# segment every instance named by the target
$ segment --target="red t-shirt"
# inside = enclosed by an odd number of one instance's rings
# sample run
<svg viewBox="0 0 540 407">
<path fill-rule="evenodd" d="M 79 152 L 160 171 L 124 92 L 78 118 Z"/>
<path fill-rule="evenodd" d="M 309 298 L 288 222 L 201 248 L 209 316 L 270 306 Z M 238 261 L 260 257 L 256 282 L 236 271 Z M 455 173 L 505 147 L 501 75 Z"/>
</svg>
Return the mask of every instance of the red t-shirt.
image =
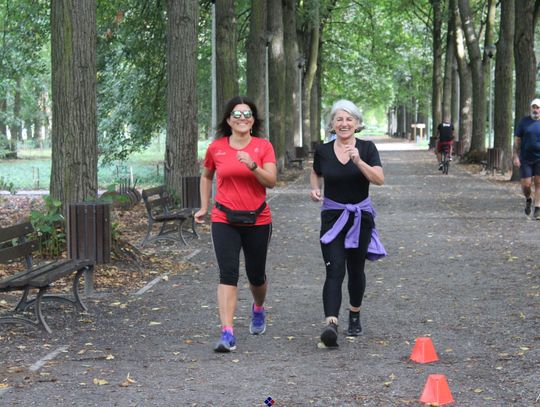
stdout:
<svg viewBox="0 0 540 407">
<path fill-rule="evenodd" d="M 221 137 L 210 144 L 207 150 L 204 162 L 204 166 L 211 171 L 215 171 L 217 178 L 217 188 L 215 196 L 215 200 L 230 209 L 235 210 L 257 210 L 266 199 L 266 187 L 260 184 L 253 172 L 237 159 L 236 155 L 238 151 L 246 151 L 260 168 L 266 163 L 276 163 L 275 153 L 272 144 L 267 140 L 252 136 L 250 143 L 241 150 L 233 149 L 229 144 L 229 137 Z M 264 225 L 272 222 L 270 209 L 268 205 L 257 217 L 256 225 Z M 214 207 L 211 214 L 211 222 L 219 222 L 228 223 L 224 212 Z"/>
</svg>

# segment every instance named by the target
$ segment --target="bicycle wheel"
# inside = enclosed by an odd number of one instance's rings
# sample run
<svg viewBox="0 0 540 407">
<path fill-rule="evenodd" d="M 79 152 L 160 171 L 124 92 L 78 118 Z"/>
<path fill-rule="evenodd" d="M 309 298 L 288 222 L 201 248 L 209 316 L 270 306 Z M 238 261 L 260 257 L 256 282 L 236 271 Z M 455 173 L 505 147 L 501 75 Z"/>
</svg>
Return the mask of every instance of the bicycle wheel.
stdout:
<svg viewBox="0 0 540 407">
<path fill-rule="evenodd" d="M 447 152 L 445 150 L 443 153 L 443 174 L 446 175 L 448 174 L 450 162 L 449 161 L 449 156 Z"/>
</svg>

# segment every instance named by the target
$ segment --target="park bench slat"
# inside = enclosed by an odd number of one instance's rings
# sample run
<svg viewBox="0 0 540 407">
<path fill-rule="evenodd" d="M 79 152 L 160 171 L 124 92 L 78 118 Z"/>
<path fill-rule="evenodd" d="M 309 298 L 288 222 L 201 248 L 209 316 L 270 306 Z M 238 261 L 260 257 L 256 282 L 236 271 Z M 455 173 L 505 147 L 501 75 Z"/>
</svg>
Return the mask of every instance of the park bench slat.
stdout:
<svg viewBox="0 0 540 407">
<path fill-rule="evenodd" d="M 20 300 L 12 312 L 8 315 L 0 315 L 0 324 L 10 324 L 19 322 L 42 328 L 47 332 L 51 331 L 41 312 L 41 302 L 45 300 L 54 300 L 72 305 L 80 310 L 86 310 L 86 306 L 82 302 L 78 293 L 79 280 L 83 272 L 88 272 L 89 276 L 93 270 L 94 261 L 86 259 L 62 259 L 33 265 L 32 258 L 32 252 L 38 248 L 37 241 L 27 239 L 34 230 L 30 222 L 25 222 L 9 227 L 0 229 L 0 261 L 10 263 L 24 258 L 26 269 L 0 280 L 0 292 L 19 291 L 23 292 Z M 72 286 L 72 298 L 65 296 L 44 294 L 55 281 L 70 275 L 74 275 Z M 34 307 L 35 320 L 16 314 L 30 307 Z M 34 299 L 29 299 L 29 294 L 32 289 L 39 290 Z"/>
<path fill-rule="evenodd" d="M 27 241 L 15 246 L 4 248 L 0 250 L 0 263 L 10 263 L 19 259 L 30 255 L 34 251 L 38 249 L 38 243 L 35 241 Z"/>
<path fill-rule="evenodd" d="M 191 234 L 198 239 L 193 215 L 199 206 L 200 197 L 199 193 L 200 177 L 182 177 L 181 182 L 181 190 L 179 194 L 180 200 L 180 206 L 177 206 L 172 196 L 167 189 L 165 185 L 149 188 L 142 191 L 142 198 L 147 212 L 148 222 L 147 232 L 139 246 L 143 247 L 151 241 L 164 240 L 178 240 L 187 245 L 185 236 L 184 225 L 187 220 L 191 219 Z M 157 234 L 153 233 L 153 226 L 158 223 L 160 226 Z"/>
</svg>

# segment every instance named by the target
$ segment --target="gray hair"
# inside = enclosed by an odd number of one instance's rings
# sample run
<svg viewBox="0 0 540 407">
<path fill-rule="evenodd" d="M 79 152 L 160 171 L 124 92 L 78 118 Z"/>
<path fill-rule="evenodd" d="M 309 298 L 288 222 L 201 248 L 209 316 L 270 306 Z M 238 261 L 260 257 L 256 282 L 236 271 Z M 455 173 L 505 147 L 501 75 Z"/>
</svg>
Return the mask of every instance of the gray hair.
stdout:
<svg viewBox="0 0 540 407">
<path fill-rule="evenodd" d="M 335 102 L 332 106 L 330 113 L 328 114 L 325 126 L 325 130 L 329 133 L 333 133 L 333 128 L 332 123 L 335 116 L 338 110 L 341 110 L 346 112 L 358 120 L 359 125 L 357 130 L 361 130 L 364 126 L 363 125 L 363 118 L 361 113 L 358 107 L 351 101 L 342 99 Z"/>
</svg>

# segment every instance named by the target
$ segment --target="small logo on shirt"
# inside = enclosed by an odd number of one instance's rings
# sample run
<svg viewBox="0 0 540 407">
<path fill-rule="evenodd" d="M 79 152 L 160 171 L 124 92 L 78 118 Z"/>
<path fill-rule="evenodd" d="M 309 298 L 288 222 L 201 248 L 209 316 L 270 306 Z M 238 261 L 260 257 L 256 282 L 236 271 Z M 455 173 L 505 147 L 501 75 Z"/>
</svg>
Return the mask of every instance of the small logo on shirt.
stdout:
<svg viewBox="0 0 540 407">
<path fill-rule="evenodd" d="M 217 156 L 221 156 L 226 155 L 226 152 L 225 151 L 220 149 L 221 150 L 217 150 L 215 154 Z"/>
</svg>

